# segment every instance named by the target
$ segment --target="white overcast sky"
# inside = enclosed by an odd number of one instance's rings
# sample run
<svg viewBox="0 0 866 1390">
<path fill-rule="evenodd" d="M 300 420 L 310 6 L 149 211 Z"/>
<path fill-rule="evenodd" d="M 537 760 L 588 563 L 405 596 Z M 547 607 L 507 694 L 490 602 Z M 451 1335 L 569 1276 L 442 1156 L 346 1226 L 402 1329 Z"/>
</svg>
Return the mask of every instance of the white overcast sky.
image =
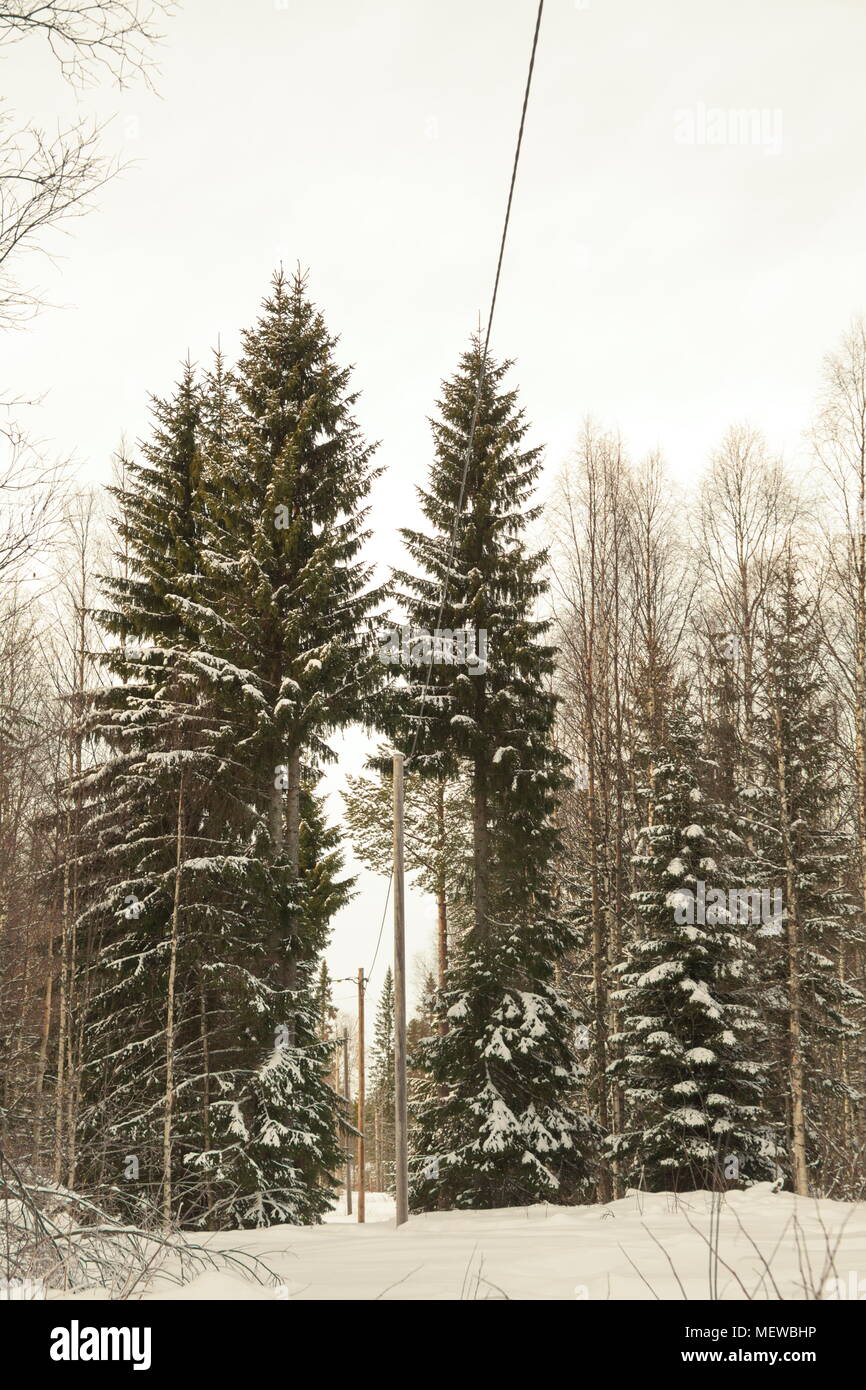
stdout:
<svg viewBox="0 0 866 1390">
<path fill-rule="evenodd" d="M 157 91 L 69 91 L 37 38 L 7 50 L 0 66 L 0 90 L 19 115 L 53 127 L 79 114 L 110 118 L 105 147 L 132 164 L 100 195 L 98 208 L 48 243 L 57 260 L 30 260 L 25 268 L 54 306 L 25 330 L 0 340 L 6 394 L 46 393 L 32 428 L 57 453 L 76 455 L 83 480 L 104 480 L 120 437 L 140 438 L 147 428 L 147 392 L 169 392 L 183 356 L 204 362 L 218 335 L 231 356 L 278 262 L 310 268 L 310 289 L 356 370 L 360 419 L 388 472 L 375 491 L 377 557 L 391 559 L 430 455 L 426 414 L 488 300 L 536 6 L 535 0 L 190 0 L 165 24 Z M 822 357 L 866 303 L 866 181 L 864 175 L 866 8 L 862 0 L 547 0 L 494 337 L 494 352 L 517 358 L 515 379 L 553 476 L 587 414 L 620 431 L 634 456 L 659 446 L 683 481 L 695 476 L 730 422 L 745 420 L 764 430 L 773 448 L 795 461 L 817 392 Z M 384 882 L 365 874 L 361 896 L 340 918 L 330 956 L 335 976 L 369 963 L 382 909 Z M 684 142 L 688 128 L 713 136 L 720 112 L 762 112 L 756 142 Z M 409 952 L 425 949 L 434 920 L 431 905 L 412 899 Z M 389 928 L 372 984 L 379 991 Z"/>
</svg>

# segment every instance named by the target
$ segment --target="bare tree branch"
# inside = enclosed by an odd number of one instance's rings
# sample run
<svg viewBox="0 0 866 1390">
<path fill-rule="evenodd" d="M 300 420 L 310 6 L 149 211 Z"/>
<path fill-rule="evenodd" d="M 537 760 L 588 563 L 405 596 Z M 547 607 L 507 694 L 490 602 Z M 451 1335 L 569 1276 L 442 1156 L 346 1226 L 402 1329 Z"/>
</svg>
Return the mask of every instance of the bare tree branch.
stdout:
<svg viewBox="0 0 866 1390">
<path fill-rule="evenodd" d="M 56 0 L 0 0 L 0 45 L 17 42 L 35 34 L 44 36 L 65 80 L 76 86 L 85 86 L 107 73 L 123 88 L 136 78 L 150 84 L 154 66 L 150 51 L 163 36 L 157 27 L 158 19 L 175 11 L 173 0 L 101 0 L 97 3 L 75 0 L 60 3 Z"/>
<path fill-rule="evenodd" d="M 117 163 L 98 152 L 99 127 L 85 121 L 51 138 L 35 127 L 12 131 L 9 114 L 0 117 L 0 327 L 14 327 L 30 317 L 41 305 L 37 294 L 20 284 L 8 267 L 13 257 L 28 249 L 39 249 L 39 234 L 89 210 L 92 196 L 117 172 Z"/>
</svg>

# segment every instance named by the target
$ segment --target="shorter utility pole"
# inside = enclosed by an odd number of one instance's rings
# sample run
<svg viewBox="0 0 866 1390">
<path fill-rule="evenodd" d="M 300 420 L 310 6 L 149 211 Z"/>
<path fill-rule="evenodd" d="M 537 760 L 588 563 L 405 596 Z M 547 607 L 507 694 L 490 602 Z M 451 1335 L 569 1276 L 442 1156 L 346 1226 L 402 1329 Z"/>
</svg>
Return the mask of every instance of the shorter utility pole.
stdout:
<svg viewBox="0 0 866 1390">
<path fill-rule="evenodd" d="M 346 1198 L 347 1216 L 352 1214 L 351 1149 L 351 1141 L 348 1132 L 345 1137 L 346 1149 L 345 1159 L 346 1181 Z M 341 1041 L 343 1049 L 343 1082 L 344 1092 L 347 1102 L 347 1107 L 350 1105 L 349 1084 L 348 1032 L 344 1029 Z M 349 1112 L 347 1108 L 347 1119 Z"/>
<path fill-rule="evenodd" d="M 358 1168 L 357 1179 L 358 1201 L 357 1222 L 365 1223 L 365 1189 L 366 1185 L 365 1166 L 365 1069 L 364 1000 L 365 984 L 363 968 L 359 968 L 358 973 L 358 1138 Z"/>
<path fill-rule="evenodd" d="M 408 1221 L 408 1138 L 407 1115 L 405 934 L 404 849 L 403 835 L 404 817 L 404 758 L 396 752 L 393 756 L 393 882 L 394 904 L 394 1048 L 395 1070 L 395 1154 L 396 1226 Z"/>
</svg>

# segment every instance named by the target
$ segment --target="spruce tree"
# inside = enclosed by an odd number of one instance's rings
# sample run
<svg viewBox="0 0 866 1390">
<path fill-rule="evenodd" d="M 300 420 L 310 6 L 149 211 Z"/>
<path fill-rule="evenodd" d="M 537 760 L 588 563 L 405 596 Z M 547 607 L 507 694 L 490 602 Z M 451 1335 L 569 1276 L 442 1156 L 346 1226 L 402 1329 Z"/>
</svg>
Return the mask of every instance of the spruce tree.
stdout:
<svg viewBox="0 0 866 1390">
<path fill-rule="evenodd" d="M 208 902 L 201 901 L 195 876 L 184 874 L 184 861 L 213 855 L 216 826 L 222 851 L 231 843 L 232 821 L 225 808 L 226 770 L 218 752 L 213 712 L 203 700 L 187 661 L 197 636 L 178 611 L 176 597 L 192 590 L 200 578 L 204 527 L 203 464 L 200 445 L 201 398 L 192 367 L 187 363 L 173 398 L 153 400 L 154 430 L 137 460 L 127 462 L 124 486 L 114 494 L 118 504 L 119 572 L 104 581 L 110 605 L 98 617 L 114 640 L 104 658 L 112 679 L 95 697 L 90 730 L 107 752 L 101 767 L 69 789 L 80 802 L 81 849 L 75 870 L 78 939 L 89 943 L 76 993 L 82 1002 L 81 1026 L 87 1059 L 81 1073 L 80 1170 L 113 1183 L 118 1202 L 142 1220 L 162 1190 L 170 1192 L 177 1215 L 196 1220 L 207 1200 L 184 1176 L 184 1152 L 207 1146 L 208 1072 L 202 998 L 239 947 L 235 933 L 225 928 L 218 946 L 208 940 Z M 164 1169 L 164 1123 L 168 1112 L 174 1137 L 168 1176 Z"/>
<path fill-rule="evenodd" d="M 527 424 L 514 392 L 502 384 L 510 364 L 488 363 L 478 400 L 477 423 L 463 488 L 463 474 L 482 363 L 478 341 L 463 355 L 456 375 L 445 384 L 433 423 L 434 460 L 428 485 L 419 495 L 428 530 L 402 532 L 418 572 L 397 574 L 411 627 L 429 634 L 431 656 L 441 640 L 446 659 L 409 668 L 398 729 L 413 752 L 412 770 L 440 780 L 466 773 L 471 786 L 473 831 L 472 918 L 434 1001 L 440 1034 L 422 1044 L 416 1061 L 425 1071 L 426 1093 L 417 1104 L 412 1200 L 416 1208 L 509 1206 L 543 1200 L 571 1202 L 583 1183 L 585 1126 L 576 1108 L 577 1071 L 570 1047 L 575 1022 L 556 986 L 556 968 L 570 945 L 570 931 L 553 900 L 550 869 L 558 847 L 553 815 L 563 764 L 551 740 L 555 701 L 548 688 L 555 653 L 545 640 L 548 624 L 535 614 L 545 590 L 544 554 L 529 550 L 523 534 L 539 513 L 530 500 L 541 464 L 539 448 L 526 448 Z M 450 536 L 459 510 L 461 523 L 452 557 Z M 438 640 L 436 628 L 454 636 Z"/>
<path fill-rule="evenodd" d="M 218 363 L 210 379 L 205 418 L 213 464 L 209 475 L 207 540 L 202 584 L 181 608 L 201 637 L 200 676 L 231 730 L 236 794 L 250 810 L 246 855 L 256 863 L 251 882 L 257 896 L 247 908 L 258 927 L 263 982 L 249 1036 L 262 1049 L 266 1036 L 281 1037 L 279 1064 L 267 1057 L 251 1072 L 246 1092 L 234 1098 L 245 1152 L 255 1151 L 256 1166 L 246 1168 L 234 1217 L 243 1221 L 316 1219 L 325 1208 L 338 1155 L 335 1138 L 336 1100 L 328 1081 L 329 1055 L 316 1040 L 315 971 L 326 939 L 328 922 L 346 889 L 334 890 L 333 875 L 303 872 L 304 808 L 323 764 L 333 758 L 327 738 L 354 720 L 370 723 L 371 700 L 382 675 L 372 638 L 373 617 L 381 598 L 362 555 L 367 496 L 376 473 L 352 412 L 356 397 L 348 390 L 349 370 L 336 365 L 334 340 L 307 295 L 303 276 L 287 279 L 278 271 L 255 328 L 244 334 L 241 359 L 230 374 Z M 289 1201 L 269 1195 L 286 1190 L 286 1156 L 273 1141 L 275 1112 L 298 1175 Z"/>
<path fill-rule="evenodd" d="M 373 448 L 364 442 L 352 413 L 357 397 L 348 391 L 349 369 L 338 367 L 334 357 L 336 342 L 306 295 L 305 280 L 299 273 L 290 282 L 278 271 L 256 327 L 243 335 L 243 353 L 229 383 L 232 409 L 223 404 L 224 385 L 215 374 L 210 415 L 221 450 L 210 496 L 206 574 L 195 619 L 215 659 L 213 678 L 234 696 L 236 720 L 248 726 L 242 746 L 257 800 L 265 805 L 273 853 L 297 867 L 303 761 L 312 767 L 334 759 L 326 738 L 354 720 L 370 723 L 370 699 L 382 675 L 372 642 L 372 618 L 383 592 L 371 586 L 372 567 L 362 559 L 368 494 L 376 473 L 371 464 Z"/>
<path fill-rule="evenodd" d="M 128 569 L 110 585 L 114 604 L 103 620 L 120 641 L 109 657 L 117 679 L 100 704 L 97 728 L 114 754 L 100 778 L 90 778 L 89 855 L 92 889 L 82 929 L 101 935 L 98 977 L 89 993 L 95 1066 L 88 1115 L 103 1164 L 142 1154 L 150 1191 L 161 1191 L 165 1213 L 212 1226 L 316 1221 L 328 1209 L 338 1157 L 331 1049 L 319 1036 L 314 980 L 333 914 L 348 897 L 337 832 L 326 826 L 314 787 L 319 768 L 331 755 L 326 738 L 354 718 L 369 722 L 369 700 L 382 674 L 369 629 L 378 598 L 361 555 L 365 498 L 375 474 L 352 413 L 347 371 L 335 366 L 332 340 L 297 276 L 290 288 L 280 274 L 236 370 L 228 371 L 220 357 L 201 388 L 187 371 L 175 402 L 157 405 L 157 430 L 123 497 L 122 537 Z"/>
<path fill-rule="evenodd" d="M 699 739 L 683 714 L 671 716 L 666 744 L 652 752 L 652 819 L 643 829 L 635 864 L 638 886 L 633 896 L 641 933 L 630 942 L 625 962 L 618 969 L 621 985 L 614 995 L 621 1009 L 620 1056 L 608 1069 L 623 1085 L 627 1107 L 625 1131 L 609 1140 L 608 1149 L 630 1184 L 654 1190 L 717 1189 L 731 1183 L 748 1184 L 773 1176 L 774 1145 L 765 1133 L 766 1072 L 760 1057 L 761 1023 L 746 997 L 746 985 L 754 971 L 755 947 L 740 920 L 739 867 L 742 846 L 719 806 L 706 797 L 701 786 L 702 761 Z"/>
</svg>

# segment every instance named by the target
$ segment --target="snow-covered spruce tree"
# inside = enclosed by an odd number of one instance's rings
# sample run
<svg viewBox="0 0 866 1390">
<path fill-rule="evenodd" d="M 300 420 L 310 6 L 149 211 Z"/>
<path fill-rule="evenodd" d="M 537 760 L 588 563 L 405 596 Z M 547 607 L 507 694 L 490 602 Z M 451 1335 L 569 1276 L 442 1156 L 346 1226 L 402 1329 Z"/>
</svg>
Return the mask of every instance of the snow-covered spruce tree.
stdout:
<svg viewBox="0 0 866 1390">
<path fill-rule="evenodd" d="M 757 926 L 760 949 L 760 985 L 764 1013 L 768 1017 L 775 1069 L 781 1084 L 773 1088 L 773 1116 L 786 1135 L 787 1167 L 792 1188 L 803 1196 L 809 1194 L 810 1172 L 839 1170 L 833 1152 L 848 1152 L 852 1142 L 858 1093 L 851 1080 L 848 1045 L 858 1037 L 862 995 L 844 976 L 845 949 L 862 940 L 845 882 L 854 849 L 853 837 L 844 828 L 839 790 L 842 780 L 836 757 L 836 711 L 827 690 L 815 598 L 807 594 L 792 545 L 788 546 L 765 605 L 758 663 L 758 689 L 753 756 L 755 779 L 738 797 L 743 835 L 752 847 L 750 874 L 753 886 L 782 899 L 783 911 Z"/>
<path fill-rule="evenodd" d="M 624 1086 L 627 1107 L 626 1130 L 608 1141 L 611 1157 L 618 1159 L 626 1181 L 651 1190 L 717 1189 L 731 1183 L 748 1184 L 772 1177 L 774 1145 L 766 1135 L 766 1074 L 760 1059 L 761 1025 L 744 992 L 754 968 L 755 948 L 739 918 L 739 899 L 729 896 L 738 890 L 741 846 L 718 807 L 704 797 L 700 784 L 700 744 L 683 715 L 670 719 L 666 744 L 652 754 L 652 822 L 643 828 L 635 865 L 639 887 L 633 896 L 642 934 L 631 942 L 615 996 L 622 1010 L 621 1055 L 609 1068 Z"/>
<path fill-rule="evenodd" d="M 372 618 L 384 591 L 370 587 L 372 568 L 360 557 L 365 540 L 366 499 L 376 473 L 351 411 L 357 397 L 347 391 L 350 372 L 335 365 L 334 346 L 321 315 L 307 298 L 304 278 L 297 274 L 289 283 L 279 271 L 256 327 L 243 335 L 244 353 L 228 384 L 213 378 L 214 443 L 208 452 L 220 459 L 210 478 L 205 576 L 199 602 L 188 605 L 213 657 L 210 676 L 230 700 L 245 735 L 239 746 L 257 799 L 266 812 L 274 857 L 284 854 L 297 867 L 302 760 L 315 767 L 334 758 L 326 738 L 355 719 L 369 723 L 369 702 L 383 672 L 371 640 Z"/>
<path fill-rule="evenodd" d="M 234 525 L 242 542 L 256 527 L 245 506 L 242 457 L 258 439 L 234 379 L 220 359 L 201 393 L 187 371 L 176 402 L 157 406 L 158 429 L 141 465 L 132 465 L 121 505 L 124 568 L 112 588 L 114 607 L 103 619 L 120 641 L 110 658 L 117 683 L 106 691 L 95 721 L 113 755 L 99 777 L 88 781 L 91 890 L 81 930 L 99 934 L 98 968 L 89 982 L 92 1093 L 85 1111 L 99 1176 L 127 1178 L 117 1189 L 128 1206 L 141 1194 L 162 1195 L 166 1211 L 183 1220 L 222 1225 L 316 1220 L 329 1205 L 328 1175 L 336 1163 L 333 1089 L 328 1085 L 329 1052 L 316 1034 L 312 976 L 333 914 L 346 897 L 336 832 L 327 828 L 311 791 L 295 786 L 292 855 L 274 851 L 289 770 L 273 756 L 266 780 L 256 759 L 262 744 L 261 698 L 274 669 L 250 642 L 259 669 L 240 673 L 222 651 L 210 651 L 202 619 L 218 622 L 207 602 L 231 561 L 211 545 Z M 317 444 L 322 443 L 324 407 L 310 425 Z M 309 706 L 317 704 L 314 673 L 304 693 Z M 350 673 L 337 659 L 332 680 Z M 129 1180 L 129 1158 L 141 1179 Z"/>
<path fill-rule="evenodd" d="M 180 610 L 199 632 L 201 651 L 196 670 L 231 730 L 235 793 L 249 809 L 250 823 L 245 853 L 257 863 L 253 881 L 262 897 L 245 908 L 261 932 L 262 1012 L 249 1038 L 260 1049 L 266 1036 L 280 1039 L 279 1056 L 261 1053 L 238 1095 L 219 1143 L 228 1145 L 233 1132 L 242 1135 L 245 1161 L 254 1150 L 257 1164 L 240 1172 L 236 1199 L 224 1210 L 242 1224 L 316 1219 L 325 1208 L 338 1151 L 319 1138 L 322 1116 L 330 1110 L 332 1140 L 336 1117 L 327 1059 L 316 1042 L 314 969 L 323 943 L 323 925 L 335 902 L 326 882 L 324 896 L 301 870 L 304 795 L 332 755 L 327 738 L 353 721 L 370 722 L 370 702 L 383 673 L 372 638 L 372 616 L 382 598 L 362 557 L 367 496 L 376 472 L 351 410 L 357 398 L 348 391 L 349 371 L 335 364 L 335 342 L 307 295 L 303 276 L 287 279 L 279 271 L 255 328 L 244 334 L 242 358 L 231 374 L 218 365 L 210 380 L 205 418 L 209 461 L 204 575 L 195 595 L 184 598 Z M 284 1200 L 285 1163 L 291 1159 L 301 1175 L 307 1204 Z"/>
<path fill-rule="evenodd" d="M 138 1215 L 158 1201 L 178 1215 L 197 1215 L 205 1198 L 183 1179 L 183 1147 L 206 1143 L 208 1075 L 206 1030 L 201 1005 L 202 996 L 236 948 L 230 931 L 209 940 L 208 903 L 201 903 L 192 876 L 183 874 L 183 861 L 211 854 L 217 824 L 224 850 L 233 820 L 223 764 L 215 749 L 216 725 L 185 662 L 197 636 L 176 610 L 174 595 L 194 587 L 198 579 L 204 521 L 199 391 L 188 363 L 172 399 L 153 401 L 154 429 L 139 461 L 128 461 L 118 502 L 119 570 L 105 583 L 109 605 L 98 617 L 113 639 L 105 659 L 111 678 L 94 700 L 91 727 L 107 752 L 103 764 L 70 791 L 81 803 L 81 851 L 75 867 L 77 940 L 85 944 L 76 991 L 84 1056 L 80 1082 L 79 1172 L 113 1187 L 119 1204 Z"/>
<path fill-rule="evenodd" d="M 419 573 L 397 575 L 410 624 L 436 638 L 436 628 L 455 635 L 444 639 L 446 660 L 429 663 L 429 689 L 422 693 L 428 662 L 409 669 L 396 732 L 406 746 L 418 735 L 412 770 L 439 780 L 467 773 L 472 787 L 473 846 L 471 926 L 453 955 L 434 1008 L 443 1030 L 420 1049 L 416 1063 L 424 1068 L 427 1092 L 417 1103 L 411 1201 L 417 1210 L 443 1206 L 484 1208 L 576 1199 L 586 1175 L 585 1126 L 576 1106 L 577 1071 L 571 1049 L 575 1020 L 556 987 L 556 967 L 570 945 L 570 931 L 552 901 L 551 868 L 558 844 L 552 817 L 563 762 L 552 746 L 554 699 L 548 689 L 554 653 L 545 640 L 547 624 L 534 616 L 544 588 L 544 555 L 528 550 L 523 532 L 538 514 L 530 499 L 540 466 L 540 450 L 523 446 L 527 427 L 515 393 L 502 385 L 510 363 L 489 363 L 481 393 L 456 550 L 449 570 L 449 550 L 481 366 L 481 348 L 475 340 L 444 387 L 433 429 L 434 459 L 428 485 L 419 495 L 428 530 L 402 533 Z M 449 592 L 440 619 L 439 598 L 447 571 Z"/>
<path fill-rule="evenodd" d="M 248 955 L 219 998 L 232 1004 L 220 1034 L 211 1038 L 224 1062 L 210 1107 L 210 1146 L 186 1154 L 186 1166 L 205 1183 L 210 1199 L 208 1224 L 229 1228 L 285 1223 L 304 1224 L 319 1220 L 330 1207 L 339 1152 L 335 1137 L 335 1096 L 331 1079 L 333 1042 L 321 1039 L 316 964 L 327 939 L 331 917 L 351 896 L 351 881 L 341 877 L 342 863 L 337 831 L 325 825 L 321 802 L 303 787 L 300 794 L 299 866 L 297 875 L 284 863 L 274 866 L 265 843 L 254 842 L 247 853 L 222 863 L 202 862 L 202 872 L 218 872 L 221 889 L 220 916 L 248 923 Z M 275 974 L 270 942 L 284 927 L 286 901 L 302 901 L 309 957 L 295 962 L 290 1032 L 286 1017 L 286 992 L 272 983 Z"/>
</svg>

